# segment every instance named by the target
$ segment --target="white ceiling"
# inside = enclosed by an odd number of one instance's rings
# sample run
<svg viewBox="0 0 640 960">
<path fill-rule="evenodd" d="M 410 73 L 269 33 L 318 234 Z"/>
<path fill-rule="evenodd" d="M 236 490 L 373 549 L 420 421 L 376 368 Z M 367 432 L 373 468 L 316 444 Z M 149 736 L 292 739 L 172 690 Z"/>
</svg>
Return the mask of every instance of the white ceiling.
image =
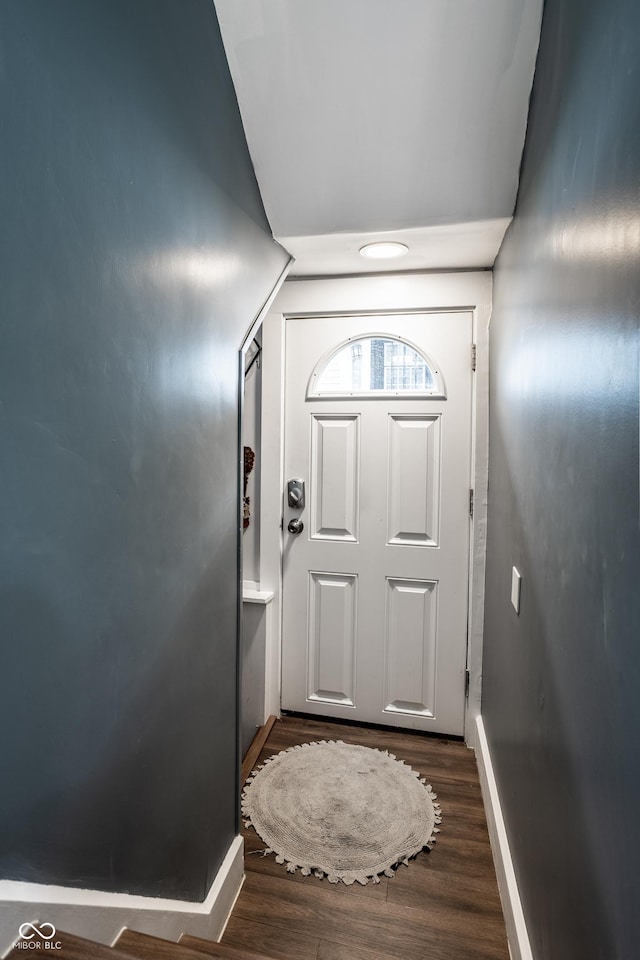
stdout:
<svg viewBox="0 0 640 960">
<path fill-rule="evenodd" d="M 379 271 L 383 264 L 360 258 L 358 248 L 380 234 L 407 242 L 411 252 L 401 260 L 389 261 L 387 269 L 424 269 L 491 266 L 513 211 L 541 18 L 543 0 L 214 0 L 257 179 L 274 236 L 296 257 L 295 273 L 309 275 Z"/>
</svg>

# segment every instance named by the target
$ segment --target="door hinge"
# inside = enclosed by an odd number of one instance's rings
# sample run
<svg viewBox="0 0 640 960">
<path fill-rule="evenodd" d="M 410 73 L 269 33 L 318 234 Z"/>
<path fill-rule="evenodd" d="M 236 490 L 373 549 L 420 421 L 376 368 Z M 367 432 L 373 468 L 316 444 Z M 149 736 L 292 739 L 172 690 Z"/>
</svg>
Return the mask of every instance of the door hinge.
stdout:
<svg viewBox="0 0 640 960">
<path fill-rule="evenodd" d="M 469 670 L 465 670 L 465 698 L 468 698 L 469 694 L 470 680 L 470 675 Z"/>
<path fill-rule="evenodd" d="M 473 519 L 474 513 L 474 490 L 470 488 L 469 493 L 469 515 L 471 519 Z"/>
<path fill-rule="evenodd" d="M 475 343 L 471 345 L 471 367 L 472 371 L 476 372 L 477 358 L 477 346 Z"/>
</svg>

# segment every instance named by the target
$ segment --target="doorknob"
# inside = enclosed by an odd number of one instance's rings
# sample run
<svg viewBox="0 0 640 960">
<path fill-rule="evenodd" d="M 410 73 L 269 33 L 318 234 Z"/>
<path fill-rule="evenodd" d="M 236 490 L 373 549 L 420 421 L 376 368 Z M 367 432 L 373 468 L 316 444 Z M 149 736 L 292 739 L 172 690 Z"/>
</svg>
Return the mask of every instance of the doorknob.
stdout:
<svg viewBox="0 0 640 960">
<path fill-rule="evenodd" d="M 289 520 L 287 527 L 288 531 L 292 534 L 299 534 L 303 531 L 304 527 L 303 521 L 297 518 Z"/>
</svg>

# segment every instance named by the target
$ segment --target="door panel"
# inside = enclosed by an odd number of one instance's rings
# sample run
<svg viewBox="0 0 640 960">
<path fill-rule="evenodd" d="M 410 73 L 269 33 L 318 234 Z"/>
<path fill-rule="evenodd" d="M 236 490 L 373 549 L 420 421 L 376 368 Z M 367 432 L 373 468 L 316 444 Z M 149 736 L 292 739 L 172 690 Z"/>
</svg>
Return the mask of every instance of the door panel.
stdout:
<svg viewBox="0 0 640 960">
<path fill-rule="evenodd" d="M 311 420 L 311 476 L 313 480 L 311 503 L 311 535 L 313 539 L 357 540 L 359 479 L 359 415 L 345 416 L 326 416 L 313 414 Z"/>
<path fill-rule="evenodd" d="M 436 647 L 437 621 L 437 582 L 387 578 L 385 642 L 385 712 L 433 718 L 435 714 Z"/>
<path fill-rule="evenodd" d="M 388 544 L 437 546 L 438 534 L 440 483 L 440 416 L 404 416 L 391 414 L 389 418 L 389 447 L 388 454 L 389 472 L 388 495 Z"/>
<path fill-rule="evenodd" d="M 300 477 L 308 484 L 305 509 L 284 508 L 283 587 L 282 705 L 284 709 L 453 734 L 463 733 L 467 626 L 471 399 L 471 312 L 287 319 L 286 330 L 285 431 L 285 479 Z M 413 396 L 395 388 L 405 381 L 404 357 L 416 355 L 403 344 L 406 339 L 434 363 L 438 389 L 430 396 Z M 317 362 L 339 348 L 340 355 L 331 389 L 339 376 L 349 376 L 359 391 L 346 396 L 314 395 L 313 384 L 319 382 Z M 377 343 L 364 351 L 352 350 L 353 370 L 342 371 L 352 361 L 344 344 L 370 333 Z M 378 383 L 393 382 L 394 393 L 366 394 L 367 381 Z M 291 519 L 303 520 L 302 533 L 289 533 L 287 527 Z M 382 342 L 385 336 L 404 342 L 396 352 Z"/>
<path fill-rule="evenodd" d="M 356 576 L 311 572 L 309 587 L 309 658 L 308 696 L 310 700 L 354 707 L 355 687 L 357 580 Z"/>
</svg>

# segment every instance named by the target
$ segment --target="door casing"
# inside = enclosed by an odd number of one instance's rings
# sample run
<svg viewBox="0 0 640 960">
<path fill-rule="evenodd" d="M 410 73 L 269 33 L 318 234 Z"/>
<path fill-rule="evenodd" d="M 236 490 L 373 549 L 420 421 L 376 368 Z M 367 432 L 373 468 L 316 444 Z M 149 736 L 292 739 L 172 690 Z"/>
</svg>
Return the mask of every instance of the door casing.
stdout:
<svg viewBox="0 0 640 960">
<path fill-rule="evenodd" d="M 465 739 L 470 748 L 475 745 L 475 719 L 480 714 L 488 462 L 488 337 L 492 292 L 492 275 L 489 271 L 411 274 L 383 274 L 371 276 L 286 281 L 264 320 L 263 337 L 262 447 L 260 537 L 260 587 L 274 591 L 272 629 L 266 640 L 266 676 L 265 711 L 278 715 L 280 708 L 282 560 L 282 535 L 281 524 L 283 500 L 284 330 L 286 316 L 319 316 L 324 314 L 379 313 L 469 309 L 473 316 L 473 341 L 476 347 L 476 367 L 472 389 L 472 432 L 473 522 L 471 526 L 469 568 L 468 653 L 469 688 L 465 720 Z"/>
</svg>

